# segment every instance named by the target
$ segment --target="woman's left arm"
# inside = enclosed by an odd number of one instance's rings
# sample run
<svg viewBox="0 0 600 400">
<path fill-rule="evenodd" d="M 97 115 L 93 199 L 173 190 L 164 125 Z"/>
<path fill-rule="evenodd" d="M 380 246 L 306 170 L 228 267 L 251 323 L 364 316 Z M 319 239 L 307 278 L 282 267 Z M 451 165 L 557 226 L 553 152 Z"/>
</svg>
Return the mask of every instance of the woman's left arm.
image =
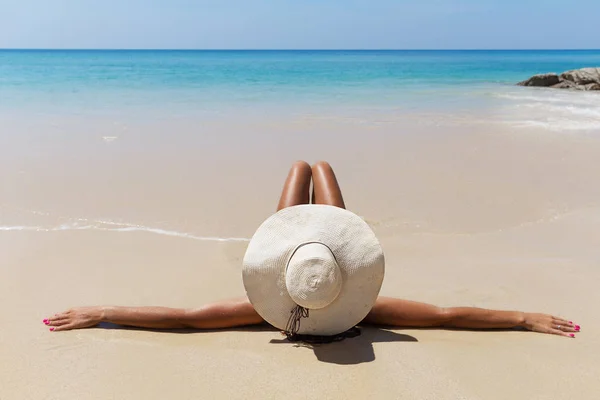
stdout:
<svg viewBox="0 0 600 400">
<path fill-rule="evenodd" d="M 368 323 L 405 327 L 448 327 L 473 329 L 513 328 L 520 327 L 536 332 L 554 334 L 569 337 L 574 337 L 574 333 L 579 332 L 580 327 L 562 318 L 540 313 L 528 313 L 516 311 L 503 311 L 469 307 L 458 307 L 444 308 L 422 303 L 399 299 L 384 297 L 380 297 L 365 320 Z"/>
</svg>

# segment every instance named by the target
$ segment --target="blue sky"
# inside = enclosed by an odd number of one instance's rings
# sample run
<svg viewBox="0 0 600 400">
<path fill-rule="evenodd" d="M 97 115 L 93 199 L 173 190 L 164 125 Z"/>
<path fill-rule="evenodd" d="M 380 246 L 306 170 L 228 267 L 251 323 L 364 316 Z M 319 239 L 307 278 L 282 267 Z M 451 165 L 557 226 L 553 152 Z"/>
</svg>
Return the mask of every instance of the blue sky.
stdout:
<svg viewBox="0 0 600 400">
<path fill-rule="evenodd" d="M 600 23 L 598 19 L 598 0 L 573 0 L 569 2 L 553 0 L 411 0 L 200 0 L 0 0 L 0 48 L 148 48 L 257 49 L 386 48 L 399 49 L 544 48 L 600 48 Z"/>
</svg>

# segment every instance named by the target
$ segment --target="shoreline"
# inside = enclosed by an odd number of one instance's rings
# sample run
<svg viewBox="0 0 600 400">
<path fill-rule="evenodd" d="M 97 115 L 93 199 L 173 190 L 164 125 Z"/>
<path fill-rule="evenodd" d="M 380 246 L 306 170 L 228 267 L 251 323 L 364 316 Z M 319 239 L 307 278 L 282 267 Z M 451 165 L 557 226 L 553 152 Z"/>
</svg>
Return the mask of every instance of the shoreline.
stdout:
<svg viewBox="0 0 600 400">
<path fill-rule="evenodd" d="M 13 113 L 0 106 L 0 298 L 0 398 L 76 400 L 105 398 L 196 399 L 201 392 L 222 399 L 273 398 L 358 398 L 507 399 L 576 397 L 586 399 L 596 397 L 600 344 L 596 304 L 600 304 L 600 233 L 600 186 L 596 184 L 600 167 L 600 129 L 581 129 L 584 120 L 596 124 L 595 109 L 567 98 L 547 96 L 528 90 L 525 97 L 500 99 L 504 107 L 421 113 L 413 110 L 336 114 L 325 108 L 316 114 L 302 108 L 293 116 L 271 110 L 255 115 L 225 111 L 212 120 L 199 114 L 175 116 L 166 109 L 134 116 L 109 106 L 107 114 L 89 114 L 73 108 L 70 114 Z M 208 302 L 245 295 L 240 270 L 248 238 L 274 210 L 289 166 L 298 159 L 328 160 L 335 170 L 348 208 L 366 220 L 381 240 L 387 263 L 381 294 L 447 306 L 469 306 L 551 313 L 573 319 L 584 327 L 575 340 L 529 332 L 364 328 L 361 337 L 313 349 L 282 342 L 279 332 L 264 327 L 206 332 L 162 332 L 109 326 L 54 334 L 48 331 L 41 319 L 70 307 L 100 304 L 199 307 Z M 546 125 L 516 127 L 526 116 Z"/>
</svg>

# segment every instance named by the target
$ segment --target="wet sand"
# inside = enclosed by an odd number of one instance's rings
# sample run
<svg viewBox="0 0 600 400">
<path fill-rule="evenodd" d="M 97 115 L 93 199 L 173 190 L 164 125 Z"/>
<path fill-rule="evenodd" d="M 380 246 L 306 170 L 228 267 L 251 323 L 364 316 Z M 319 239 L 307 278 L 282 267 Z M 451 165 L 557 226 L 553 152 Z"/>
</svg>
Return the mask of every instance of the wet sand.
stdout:
<svg viewBox="0 0 600 400">
<path fill-rule="evenodd" d="M 600 234 L 599 137 L 475 124 L 427 124 L 417 118 L 384 122 L 319 117 L 195 121 L 181 120 L 115 121 L 41 117 L 25 121 L 4 117 L 0 143 L 0 355 L 0 399 L 209 398 L 321 398 L 516 399 L 595 398 L 600 373 L 597 307 L 600 302 Z M 266 327 L 213 332 L 158 332 L 102 326 L 98 328 L 51 334 L 40 321 L 51 314 L 72 306 L 102 304 L 189 307 L 244 294 L 240 266 L 247 240 L 261 221 L 273 212 L 288 166 L 296 159 L 329 160 L 336 170 L 348 207 L 365 218 L 379 235 L 386 254 L 387 266 L 382 294 L 449 306 L 465 305 L 553 313 L 583 325 L 575 340 L 521 331 L 467 331 L 364 328 L 361 337 L 317 348 L 299 347 L 282 341 L 279 333 Z"/>
</svg>

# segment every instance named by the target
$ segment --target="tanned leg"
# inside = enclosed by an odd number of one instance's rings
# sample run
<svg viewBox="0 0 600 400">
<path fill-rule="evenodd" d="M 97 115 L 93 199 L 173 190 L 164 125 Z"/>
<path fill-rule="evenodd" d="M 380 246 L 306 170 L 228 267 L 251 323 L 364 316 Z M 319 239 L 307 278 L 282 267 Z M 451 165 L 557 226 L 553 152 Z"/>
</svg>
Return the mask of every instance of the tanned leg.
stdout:
<svg viewBox="0 0 600 400">
<path fill-rule="evenodd" d="M 278 205 L 277 210 L 278 211 L 284 208 L 302 204 L 309 204 L 309 194 L 312 171 L 310 165 L 304 161 L 297 161 L 292 166 L 289 172 L 286 180 L 283 189 Z"/>
<path fill-rule="evenodd" d="M 341 208 L 345 208 L 345 204 L 342 195 L 341 190 L 333 170 L 329 163 L 322 161 L 317 163 L 312 167 L 313 189 L 312 202 L 315 204 L 322 204 L 336 206 Z"/>
</svg>

